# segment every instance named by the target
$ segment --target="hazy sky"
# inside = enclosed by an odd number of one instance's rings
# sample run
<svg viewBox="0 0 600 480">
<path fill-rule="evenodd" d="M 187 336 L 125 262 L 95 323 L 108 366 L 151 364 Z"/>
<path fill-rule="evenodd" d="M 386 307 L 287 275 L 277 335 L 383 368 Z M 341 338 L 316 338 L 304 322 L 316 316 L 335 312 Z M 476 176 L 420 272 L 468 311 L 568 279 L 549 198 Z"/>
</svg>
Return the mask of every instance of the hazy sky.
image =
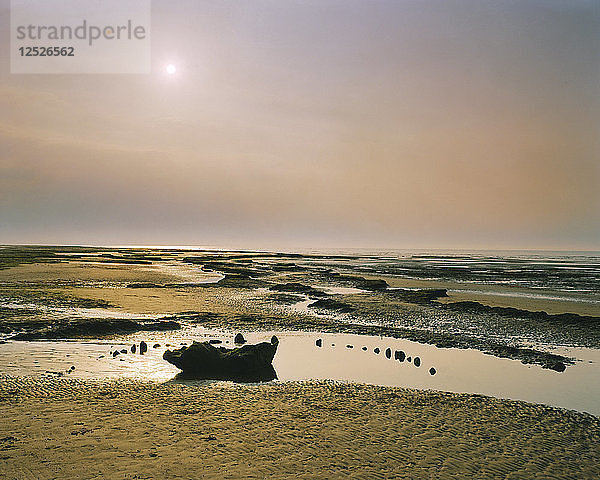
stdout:
<svg viewBox="0 0 600 480">
<path fill-rule="evenodd" d="M 54 243 L 216 245 L 255 248 L 331 247 L 550 248 L 600 249 L 600 1 L 492 1 L 476 0 L 352 1 L 152 1 L 152 75 L 11 75 L 9 61 L 9 0 L 0 0 L 0 243 Z M 167 63 L 178 67 L 175 76 L 164 73 Z"/>
</svg>

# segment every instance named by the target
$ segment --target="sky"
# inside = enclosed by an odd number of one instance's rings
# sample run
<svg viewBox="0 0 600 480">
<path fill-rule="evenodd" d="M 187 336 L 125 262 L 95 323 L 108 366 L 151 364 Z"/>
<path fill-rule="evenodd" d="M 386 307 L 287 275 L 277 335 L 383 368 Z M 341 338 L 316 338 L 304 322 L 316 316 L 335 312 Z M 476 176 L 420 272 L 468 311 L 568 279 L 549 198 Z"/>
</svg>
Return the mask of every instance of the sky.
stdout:
<svg viewBox="0 0 600 480">
<path fill-rule="evenodd" d="M 194 245 L 245 248 L 482 248 L 600 250 L 600 1 L 352 0 L 152 1 L 152 74 L 22 75 L 10 74 L 9 0 L 0 0 L 0 244 Z M 176 65 L 176 74 L 166 74 L 166 65 Z"/>
</svg>

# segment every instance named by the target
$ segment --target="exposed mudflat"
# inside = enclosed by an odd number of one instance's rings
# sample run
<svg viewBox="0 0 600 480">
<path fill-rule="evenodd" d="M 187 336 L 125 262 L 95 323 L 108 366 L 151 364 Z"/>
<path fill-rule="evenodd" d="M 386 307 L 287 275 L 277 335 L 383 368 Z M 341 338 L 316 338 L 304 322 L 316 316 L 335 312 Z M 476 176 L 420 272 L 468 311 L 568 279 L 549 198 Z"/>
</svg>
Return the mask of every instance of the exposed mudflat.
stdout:
<svg viewBox="0 0 600 480">
<path fill-rule="evenodd" d="M 449 302 L 446 288 L 391 288 L 394 279 L 361 274 L 372 258 L 342 255 L 293 254 L 265 252 L 236 252 L 90 248 L 84 247 L 4 247 L 0 252 L 0 333 L 18 339 L 98 337 L 154 328 L 176 328 L 182 322 L 234 329 L 293 329 L 399 337 L 443 347 L 474 348 L 499 357 L 511 358 L 559 370 L 572 363 L 573 359 L 554 354 L 541 346 L 571 346 L 600 347 L 600 317 L 573 313 L 555 314 L 518 308 L 502 308 L 471 301 Z"/>
<path fill-rule="evenodd" d="M 311 478 L 509 478 L 597 478 L 600 474 L 600 427 L 596 416 L 535 404 L 539 402 L 595 413 L 600 325 L 593 291 L 565 295 L 566 300 L 542 302 L 540 295 L 523 287 L 500 286 L 519 301 L 482 301 L 492 284 L 481 284 L 478 296 L 465 297 L 464 291 L 474 288 L 466 272 L 441 268 L 441 278 L 425 279 L 437 271 L 431 258 L 404 261 L 372 256 L 73 247 L 0 247 L 0 416 L 0 477 L 5 478 L 194 478 L 198 475 L 223 478 L 307 476 Z M 235 331 L 258 343 L 276 332 L 281 340 L 273 365 L 280 381 L 242 386 L 224 382 L 181 382 L 177 368 L 161 359 L 165 351 L 198 339 L 232 344 Z M 531 285 L 552 279 L 559 289 L 568 279 L 535 270 Z M 489 282 L 506 282 L 504 272 L 492 267 Z M 143 340 L 149 345 L 145 355 L 132 348 Z M 305 381 L 316 377 L 345 383 Z M 440 391 L 485 393 L 490 396 Z M 526 399 L 531 403 L 500 398 Z M 401 276 L 408 269 L 413 277 Z"/>
</svg>

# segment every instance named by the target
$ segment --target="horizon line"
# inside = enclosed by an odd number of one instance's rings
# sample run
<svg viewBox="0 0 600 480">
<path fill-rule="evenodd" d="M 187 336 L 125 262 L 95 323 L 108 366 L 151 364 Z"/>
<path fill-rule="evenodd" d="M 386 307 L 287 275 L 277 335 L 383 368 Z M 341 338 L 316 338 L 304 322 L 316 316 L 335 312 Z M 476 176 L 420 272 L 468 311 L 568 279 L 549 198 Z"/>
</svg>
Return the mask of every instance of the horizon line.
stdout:
<svg viewBox="0 0 600 480">
<path fill-rule="evenodd" d="M 421 247 L 361 246 L 318 247 L 312 246 L 283 246 L 279 248 L 273 247 L 244 248 L 236 247 L 221 247 L 217 245 L 196 245 L 144 244 L 90 244 L 80 243 L 74 244 L 62 243 L 12 243 L 8 244 L 0 243 L 0 248 L 7 247 L 62 247 L 95 248 L 165 249 L 182 250 L 195 250 L 199 251 L 206 250 L 252 252 L 276 252 L 306 250 L 320 251 L 343 250 L 367 250 L 372 251 L 381 250 L 404 251 L 417 251 L 421 250 L 434 251 L 462 251 L 501 252 L 557 252 L 600 253 L 600 248 L 570 248 L 542 247 L 534 248 L 512 247 L 433 247 L 429 246 Z"/>
</svg>

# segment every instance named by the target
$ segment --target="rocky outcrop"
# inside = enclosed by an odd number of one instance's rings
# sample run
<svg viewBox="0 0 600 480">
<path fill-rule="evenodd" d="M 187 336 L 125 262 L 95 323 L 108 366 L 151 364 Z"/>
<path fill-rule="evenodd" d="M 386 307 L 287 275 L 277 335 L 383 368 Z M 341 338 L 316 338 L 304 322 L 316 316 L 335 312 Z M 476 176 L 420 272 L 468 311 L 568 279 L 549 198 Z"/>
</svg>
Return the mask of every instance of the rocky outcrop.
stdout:
<svg viewBox="0 0 600 480">
<path fill-rule="evenodd" d="M 402 302 L 424 305 L 428 304 L 440 298 L 448 297 L 447 290 L 445 289 L 424 289 L 414 290 L 399 288 L 395 288 L 386 290 L 386 294 Z"/>
<path fill-rule="evenodd" d="M 369 291 L 385 291 L 389 286 L 386 281 L 379 279 L 367 279 L 360 276 L 339 274 L 339 272 L 328 272 L 324 276 L 329 280 L 339 284 L 346 285 L 356 288 Z"/>
<path fill-rule="evenodd" d="M 396 350 L 394 354 L 395 361 L 396 360 L 397 360 L 401 362 L 404 362 L 406 355 L 402 350 Z"/>
<path fill-rule="evenodd" d="M 174 350 L 166 350 L 162 358 L 183 371 L 184 376 L 189 378 L 206 379 L 231 380 L 241 382 L 248 382 L 267 381 L 277 378 L 272 362 L 277 349 L 278 340 L 275 336 L 270 343 L 264 342 L 253 345 L 245 345 L 238 348 L 230 349 L 223 347 L 216 347 L 208 342 L 194 342 L 189 346 Z"/>
<path fill-rule="evenodd" d="M 559 361 L 553 363 L 549 363 L 548 365 L 544 367 L 559 372 L 564 372 L 566 369 L 566 365 L 563 363 Z"/>
<path fill-rule="evenodd" d="M 119 334 L 126 334 L 141 331 L 155 331 L 176 330 L 182 328 L 178 322 L 166 320 L 152 321 L 138 321 L 127 319 L 109 319 L 77 319 L 59 323 L 46 327 L 38 327 L 36 330 L 20 333 L 10 338 L 13 340 L 37 340 L 71 338 L 101 337 Z"/>
<path fill-rule="evenodd" d="M 310 286 L 299 283 L 291 283 L 279 284 L 271 286 L 269 290 L 277 292 L 295 293 L 304 294 L 312 298 L 319 298 L 328 296 L 326 293 L 320 290 L 314 288 Z"/>
<path fill-rule="evenodd" d="M 341 313 L 349 313 L 354 311 L 354 307 L 346 303 L 342 302 L 332 299 L 327 298 L 318 300 L 308 305 L 308 308 L 312 308 L 335 311 Z"/>
</svg>

